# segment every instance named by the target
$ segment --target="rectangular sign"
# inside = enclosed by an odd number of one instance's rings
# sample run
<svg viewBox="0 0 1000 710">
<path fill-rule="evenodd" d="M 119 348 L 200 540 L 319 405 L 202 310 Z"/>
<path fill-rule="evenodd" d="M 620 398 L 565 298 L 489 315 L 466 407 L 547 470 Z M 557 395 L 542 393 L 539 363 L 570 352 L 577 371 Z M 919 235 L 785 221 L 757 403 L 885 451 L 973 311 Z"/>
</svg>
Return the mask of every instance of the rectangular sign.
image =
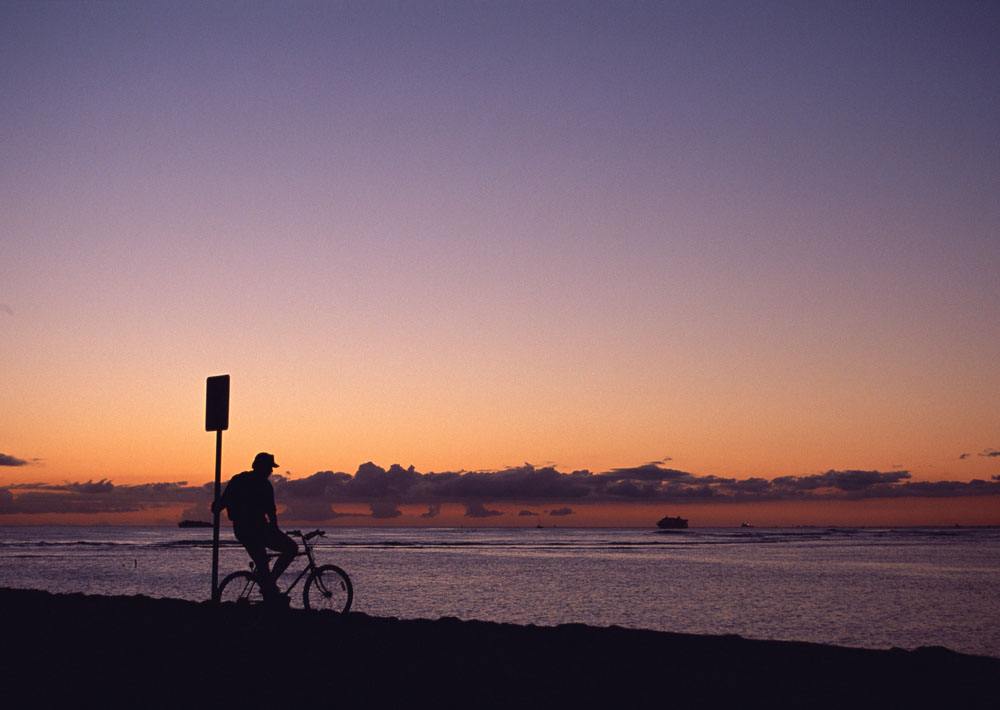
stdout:
<svg viewBox="0 0 1000 710">
<path fill-rule="evenodd" d="M 226 374 L 207 378 L 206 415 L 205 431 L 223 431 L 228 429 L 229 417 L 230 376 Z"/>
</svg>

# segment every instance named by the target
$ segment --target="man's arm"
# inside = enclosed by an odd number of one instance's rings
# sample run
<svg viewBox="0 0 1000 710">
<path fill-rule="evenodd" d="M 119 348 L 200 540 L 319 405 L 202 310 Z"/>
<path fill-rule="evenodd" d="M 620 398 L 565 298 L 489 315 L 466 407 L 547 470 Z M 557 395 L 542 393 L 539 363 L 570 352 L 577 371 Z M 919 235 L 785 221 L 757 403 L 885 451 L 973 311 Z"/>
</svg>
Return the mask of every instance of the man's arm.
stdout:
<svg viewBox="0 0 1000 710">
<path fill-rule="evenodd" d="M 213 500 L 211 507 L 212 514 L 220 514 L 227 506 L 229 502 L 227 496 L 229 492 L 229 485 L 228 482 L 221 495 L 217 500 Z"/>
<path fill-rule="evenodd" d="M 267 510 L 266 515 L 271 525 L 277 527 L 278 524 L 276 512 L 276 506 L 273 485 L 267 480 Z"/>
</svg>

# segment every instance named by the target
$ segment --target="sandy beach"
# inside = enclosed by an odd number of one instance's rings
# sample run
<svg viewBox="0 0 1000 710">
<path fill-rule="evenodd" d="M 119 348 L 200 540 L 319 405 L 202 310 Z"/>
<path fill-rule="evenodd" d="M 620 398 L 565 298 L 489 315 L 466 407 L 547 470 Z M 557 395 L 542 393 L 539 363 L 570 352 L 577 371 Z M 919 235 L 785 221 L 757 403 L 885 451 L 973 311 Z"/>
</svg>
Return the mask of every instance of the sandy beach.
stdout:
<svg viewBox="0 0 1000 710">
<path fill-rule="evenodd" d="M 123 706 L 140 707 L 342 707 L 404 707 L 418 702 L 438 707 L 631 707 L 656 706 L 713 707 L 766 703 L 774 707 L 996 707 L 1000 659 L 962 655 L 943 648 L 867 650 L 802 643 L 749 640 L 734 636 L 698 636 L 585 625 L 521 626 L 454 619 L 408 620 L 299 611 L 281 612 L 142 597 L 58 595 L 32 590 L 0 589 L 0 608 L 4 610 L 3 687 L 11 707 Z"/>
</svg>

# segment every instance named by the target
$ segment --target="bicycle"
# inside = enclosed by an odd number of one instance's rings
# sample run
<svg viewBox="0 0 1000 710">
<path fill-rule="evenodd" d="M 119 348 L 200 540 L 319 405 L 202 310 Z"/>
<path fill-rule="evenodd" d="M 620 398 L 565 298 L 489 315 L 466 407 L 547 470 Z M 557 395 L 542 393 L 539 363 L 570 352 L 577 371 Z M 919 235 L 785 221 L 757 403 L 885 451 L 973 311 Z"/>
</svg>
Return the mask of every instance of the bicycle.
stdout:
<svg viewBox="0 0 1000 710">
<path fill-rule="evenodd" d="M 350 578 L 344 570 L 333 564 L 317 566 L 308 540 L 326 535 L 324 531 L 318 529 L 307 533 L 296 530 L 287 530 L 286 534 L 299 537 L 302 542 L 303 551 L 297 553 L 296 557 L 307 556 L 307 565 L 283 593 L 290 597 L 292 589 L 304 578 L 306 579 L 303 589 L 303 604 L 306 609 L 328 610 L 345 615 L 349 611 L 353 598 L 353 588 Z M 254 569 L 256 565 L 251 561 L 249 565 L 251 571 L 237 571 L 226 576 L 219 587 L 218 596 L 219 602 L 233 602 L 239 604 L 256 604 L 264 601 Z M 278 554 L 268 554 L 269 558 L 275 558 Z"/>
</svg>

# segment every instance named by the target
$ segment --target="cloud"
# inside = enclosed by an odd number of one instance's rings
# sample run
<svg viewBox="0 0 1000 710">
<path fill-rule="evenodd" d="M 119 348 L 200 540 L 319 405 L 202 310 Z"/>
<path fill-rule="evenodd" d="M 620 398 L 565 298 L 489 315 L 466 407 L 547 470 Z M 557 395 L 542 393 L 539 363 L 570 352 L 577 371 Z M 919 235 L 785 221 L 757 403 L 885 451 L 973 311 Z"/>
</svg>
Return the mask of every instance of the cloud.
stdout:
<svg viewBox="0 0 1000 710">
<path fill-rule="evenodd" d="M 573 508 L 568 507 L 563 507 L 547 511 L 550 516 L 566 516 L 574 514 Z"/>
<path fill-rule="evenodd" d="M 352 518 L 367 517 L 371 517 L 369 514 L 352 512 L 350 513 L 341 512 L 331 509 L 328 515 L 326 515 L 324 519 Z"/>
<path fill-rule="evenodd" d="M 660 465 L 665 464 L 673 460 L 671 456 L 666 456 L 660 459 L 652 461 L 645 465 Z"/>
<path fill-rule="evenodd" d="M 59 484 L 43 483 L 29 483 L 9 485 L 4 489 L 12 495 L 0 497 L 0 514 L 25 513 L 107 513 L 130 512 L 176 504 L 192 505 L 211 497 L 211 484 L 200 486 L 189 486 L 186 482 L 145 484 L 117 486 L 107 479 L 97 481 L 69 482 Z"/>
<path fill-rule="evenodd" d="M 203 521 L 212 519 L 212 513 L 210 507 L 210 501 L 205 501 L 198 504 L 188 507 L 181 513 L 180 518 L 184 520 L 198 520 Z M 226 518 L 224 512 L 222 518 L 223 522 Z"/>
<path fill-rule="evenodd" d="M 76 492 L 87 495 L 95 495 L 108 494 L 114 492 L 114 485 L 110 480 L 102 479 L 100 481 L 94 482 L 90 480 L 82 483 L 69 483 L 64 485 L 63 489 L 72 492 Z"/>
<path fill-rule="evenodd" d="M 970 457 L 971 454 L 967 453 L 962 453 L 958 456 L 960 460 L 964 460 Z"/>
<path fill-rule="evenodd" d="M 53 513 L 93 513 L 130 512 L 142 509 L 142 505 L 126 499 L 107 498 L 100 496 L 75 496 L 51 492 L 29 491 L 14 495 L 10 489 L 0 489 L 0 514 L 25 513 L 30 514 Z"/>
<path fill-rule="evenodd" d="M 887 472 L 859 470 L 830 470 L 824 473 L 806 476 L 792 477 L 779 477 L 770 482 L 771 486 L 776 486 L 785 491 L 811 491 L 823 489 L 846 492 L 869 491 L 880 486 L 891 485 L 910 478 L 909 471 L 895 471 Z"/>
<path fill-rule="evenodd" d="M 487 509 L 482 503 L 470 503 L 466 505 L 465 516 L 472 518 L 485 518 L 503 515 L 503 511 Z"/>
<path fill-rule="evenodd" d="M 371 517 L 378 519 L 388 519 L 398 517 L 402 515 L 402 511 L 398 507 L 396 503 L 388 501 L 373 501 L 369 504 L 371 509 Z"/>
<path fill-rule="evenodd" d="M 694 479 L 693 474 L 673 469 L 663 468 L 655 463 L 648 463 L 641 466 L 614 469 L 602 475 L 608 480 L 622 480 L 655 482 L 672 480 L 674 481 Z"/>
<path fill-rule="evenodd" d="M 280 515 L 280 519 L 290 519 L 306 521 L 318 521 L 330 519 L 336 516 L 329 501 L 321 499 L 297 499 L 285 500 L 279 499 L 279 502 L 284 502 L 285 508 Z"/>
<path fill-rule="evenodd" d="M 280 477 L 272 476 L 272 481 L 277 492 L 280 489 L 283 499 L 304 500 L 313 500 L 323 498 L 329 499 L 342 498 L 345 490 L 352 481 L 352 477 L 345 473 L 337 473 L 330 471 L 319 471 L 303 479 L 291 480 Z"/>
<path fill-rule="evenodd" d="M 427 511 L 418 515 L 425 520 L 439 516 L 443 504 L 464 505 L 467 518 L 483 518 L 504 515 L 498 506 L 505 503 L 522 516 L 538 515 L 525 506 L 549 504 L 560 506 L 602 502 L 675 503 L 691 502 L 738 503 L 773 501 L 857 500 L 879 498 L 914 498 L 1000 495 L 1000 479 L 961 481 L 914 481 L 907 470 L 886 471 L 851 469 L 772 478 L 755 477 L 743 479 L 688 472 L 652 464 L 614 469 L 601 473 L 580 470 L 564 473 L 550 466 L 537 468 L 529 464 L 495 471 L 420 472 L 394 464 L 387 469 L 367 461 L 354 476 L 343 472 L 321 471 L 300 479 L 272 476 L 277 501 L 283 508 L 282 519 L 318 521 L 346 517 L 385 519 L 403 517 L 402 505 L 424 505 Z M 212 497 L 212 484 L 190 485 L 184 482 L 117 485 L 107 479 L 77 482 L 6 485 L 0 498 L 0 515 L 16 513 L 111 513 L 152 509 L 169 505 L 182 506 L 187 517 L 205 517 Z M 369 506 L 371 513 L 338 513 L 335 508 L 345 505 Z"/>
<path fill-rule="evenodd" d="M 30 464 L 27 460 L 21 459 L 11 455 L 3 453 L 0 453 L 0 466 L 16 467 Z"/>
<path fill-rule="evenodd" d="M 995 449 L 991 448 L 992 449 L 987 449 L 980 453 L 979 456 L 984 457 L 993 458 L 1000 457 L 1000 450 Z"/>
</svg>

